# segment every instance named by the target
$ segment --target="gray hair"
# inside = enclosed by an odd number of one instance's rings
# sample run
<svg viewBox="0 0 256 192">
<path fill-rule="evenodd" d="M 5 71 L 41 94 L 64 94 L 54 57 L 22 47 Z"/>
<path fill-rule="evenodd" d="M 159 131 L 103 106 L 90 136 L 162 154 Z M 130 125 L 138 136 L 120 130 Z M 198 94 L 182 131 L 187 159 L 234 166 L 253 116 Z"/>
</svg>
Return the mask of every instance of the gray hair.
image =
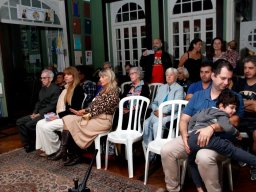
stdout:
<svg viewBox="0 0 256 192">
<path fill-rule="evenodd" d="M 130 72 L 133 71 L 137 73 L 139 77 L 140 80 L 144 79 L 143 78 L 143 73 L 141 69 L 142 68 L 136 67 L 131 67 L 130 70 Z"/>
<path fill-rule="evenodd" d="M 112 65 L 111 62 L 107 61 L 106 60 L 103 64 L 103 67 L 104 69 L 104 65 L 108 65 L 109 68 L 112 69 Z"/>
<path fill-rule="evenodd" d="M 169 68 L 168 68 L 165 73 L 165 75 L 170 74 L 172 74 L 172 72 L 175 76 L 175 81 L 177 78 L 178 72 L 176 68 L 171 68 L 173 67 Z"/>
<path fill-rule="evenodd" d="M 189 77 L 189 73 L 187 69 L 188 68 L 182 67 L 178 67 L 177 70 L 179 72 L 183 72 L 184 75 L 187 80 Z"/>
<path fill-rule="evenodd" d="M 47 73 L 50 78 L 50 81 L 52 81 L 54 77 L 54 75 L 53 71 L 48 69 L 44 69 L 41 73 L 41 74 L 46 73 Z"/>
</svg>

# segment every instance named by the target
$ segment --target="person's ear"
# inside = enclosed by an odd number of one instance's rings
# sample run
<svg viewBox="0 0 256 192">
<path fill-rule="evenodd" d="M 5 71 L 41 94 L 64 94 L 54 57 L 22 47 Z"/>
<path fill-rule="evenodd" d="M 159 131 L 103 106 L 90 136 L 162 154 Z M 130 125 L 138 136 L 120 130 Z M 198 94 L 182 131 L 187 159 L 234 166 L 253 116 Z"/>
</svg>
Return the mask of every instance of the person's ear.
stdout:
<svg viewBox="0 0 256 192">
<path fill-rule="evenodd" d="M 218 107 L 220 109 L 224 109 L 224 107 L 223 103 L 220 103 Z"/>
</svg>

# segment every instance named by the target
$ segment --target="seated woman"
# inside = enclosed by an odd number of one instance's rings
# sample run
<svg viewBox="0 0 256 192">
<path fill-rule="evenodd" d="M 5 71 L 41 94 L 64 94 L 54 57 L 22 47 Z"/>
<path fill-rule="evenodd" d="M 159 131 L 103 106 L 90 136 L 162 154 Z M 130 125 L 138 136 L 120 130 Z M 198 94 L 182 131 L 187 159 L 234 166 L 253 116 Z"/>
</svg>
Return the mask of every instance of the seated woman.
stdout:
<svg viewBox="0 0 256 192">
<path fill-rule="evenodd" d="M 144 146 L 147 148 L 148 143 L 156 138 L 158 123 L 158 111 L 159 105 L 163 102 L 171 100 L 180 100 L 184 99 L 184 94 L 183 87 L 181 86 L 176 82 L 177 78 L 177 73 L 178 75 L 177 69 L 173 68 L 168 68 L 165 73 L 166 77 L 166 81 L 167 83 L 158 88 L 157 94 L 154 100 L 151 105 L 152 109 L 152 112 L 149 118 L 145 120 L 144 125 L 144 131 L 143 138 Z M 171 109 L 165 108 L 163 111 L 165 115 L 163 119 L 163 125 L 165 125 L 169 118 L 170 110 Z"/>
<path fill-rule="evenodd" d="M 58 99 L 56 110 L 56 114 L 51 115 L 47 118 L 40 120 L 36 125 L 36 149 L 41 150 L 40 156 L 45 156 L 53 154 L 59 149 L 60 145 L 60 140 L 58 135 L 53 131 L 63 131 L 63 122 L 61 118 L 67 115 L 73 113 L 68 109 L 72 108 L 77 110 L 81 109 L 81 105 L 83 101 L 84 97 L 84 92 L 82 88 L 79 84 L 80 82 L 78 72 L 75 67 L 69 67 L 64 70 L 64 77 L 66 84 L 65 88 L 62 92 Z"/>
<path fill-rule="evenodd" d="M 187 91 L 191 83 L 189 79 L 189 75 L 188 70 L 184 67 L 179 67 L 177 68 L 178 74 L 177 79 L 177 83 L 183 87 L 185 93 L 187 93 Z"/>
<path fill-rule="evenodd" d="M 98 134 L 106 132 L 111 129 L 112 123 L 112 117 L 118 105 L 119 99 L 119 90 L 115 79 L 115 75 L 113 71 L 109 69 L 106 70 L 100 71 L 99 75 L 102 86 L 101 90 L 88 107 L 88 108 L 80 110 L 70 109 L 75 115 L 68 115 L 63 118 L 64 125 L 64 129 L 62 133 L 62 139 L 60 148 L 55 156 L 50 159 L 57 160 L 67 157 L 67 148 L 73 155 L 68 161 L 64 163 L 65 167 L 79 163 L 81 159 L 81 149 L 85 149 L 89 147 L 97 136 Z"/>
</svg>

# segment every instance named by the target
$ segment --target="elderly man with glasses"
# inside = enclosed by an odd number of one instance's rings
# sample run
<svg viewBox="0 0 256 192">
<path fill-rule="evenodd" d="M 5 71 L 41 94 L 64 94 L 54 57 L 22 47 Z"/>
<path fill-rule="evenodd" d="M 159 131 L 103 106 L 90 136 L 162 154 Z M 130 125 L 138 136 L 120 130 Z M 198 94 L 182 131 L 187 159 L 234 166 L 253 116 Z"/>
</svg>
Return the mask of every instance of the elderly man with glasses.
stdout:
<svg viewBox="0 0 256 192">
<path fill-rule="evenodd" d="M 20 134 L 21 140 L 23 145 L 26 152 L 30 152 L 34 150 L 35 148 L 35 131 L 36 123 L 40 120 L 44 118 L 44 115 L 52 111 L 55 111 L 55 109 L 60 92 L 59 88 L 56 84 L 52 82 L 54 75 L 52 71 L 47 69 L 46 69 L 42 71 L 41 76 L 42 87 L 39 93 L 39 97 L 37 103 L 36 103 L 33 111 L 32 114 L 19 118 L 16 122 L 17 127 Z"/>
</svg>

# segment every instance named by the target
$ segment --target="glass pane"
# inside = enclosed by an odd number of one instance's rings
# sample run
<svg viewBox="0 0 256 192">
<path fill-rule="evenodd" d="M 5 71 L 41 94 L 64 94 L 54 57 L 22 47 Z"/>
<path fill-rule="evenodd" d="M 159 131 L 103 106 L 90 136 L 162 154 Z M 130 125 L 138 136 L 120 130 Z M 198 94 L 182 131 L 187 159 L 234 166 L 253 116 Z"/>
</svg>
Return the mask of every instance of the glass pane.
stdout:
<svg viewBox="0 0 256 192">
<path fill-rule="evenodd" d="M 179 48 L 175 48 L 174 51 L 174 56 L 175 58 L 179 58 Z"/>
<path fill-rule="evenodd" d="M 124 5 L 122 7 L 122 12 L 128 12 L 128 3 Z"/>
<path fill-rule="evenodd" d="M 178 22 L 174 22 L 173 25 L 173 31 L 174 35 L 175 33 L 179 33 L 179 23 Z"/>
<path fill-rule="evenodd" d="M 191 12 L 191 3 L 186 3 L 182 4 L 182 13 L 186 13 Z"/>
<path fill-rule="evenodd" d="M 133 59 L 137 60 L 138 58 L 138 50 L 133 50 Z"/>
<path fill-rule="evenodd" d="M 116 38 L 119 39 L 121 38 L 120 31 L 120 29 L 116 29 Z"/>
<path fill-rule="evenodd" d="M 211 32 L 206 32 L 206 44 L 211 44 L 212 38 L 213 40 L 213 33 Z"/>
<path fill-rule="evenodd" d="M 11 7 L 12 6 L 16 6 L 16 4 L 19 4 L 19 0 L 11 0 L 9 2 Z"/>
<path fill-rule="evenodd" d="M 45 9 L 49 9 L 51 8 L 47 5 L 43 3 L 42 4 L 42 8 Z"/>
<path fill-rule="evenodd" d="M 130 20 L 137 20 L 137 12 L 130 12 Z"/>
<path fill-rule="evenodd" d="M 213 9 L 212 1 L 210 0 L 204 0 L 203 3 L 203 10 L 206 10 Z"/>
<path fill-rule="evenodd" d="M 130 51 L 128 50 L 126 51 L 125 52 L 125 60 L 130 60 Z"/>
<path fill-rule="evenodd" d="M 173 12 L 173 14 L 180 14 L 181 12 L 181 5 L 180 4 L 176 4 L 174 7 Z"/>
<path fill-rule="evenodd" d="M 200 1 L 195 1 L 197 2 L 193 2 L 193 12 L 197 11 L 201 11 L 202 9 L 202 2 Z"/>
<path fill-rule="evenodd" d="M 141 36 L 146 36 L 146 30 L 145 26 L 141 26 Z"/>
<path fill-rule="evenodd" d="M 138 12 L 139 16 L 138 14 L 138 19 L 144 19 L 145 17 L 144 11 L 142 10 L 141 10 Z"/>
<path fill-rule="evenodd" d="M 252 41 L 252 35 L 249 35 L 248 37 L 248 41 Z"/>
<path fill-rule="evenodd" d="M 200 20 L 194 20 L 194 32 L 198 32 L 201 31 L 201 25 Z"/>
<path fill-rule="evenodd" d="M 117 56 L 118 60 L 122 60 L 122 58 L 121 51 L 117 51 Z"/>
<path fill-rule="evenodd" d="M 124 23 L 125 21 L 129 21 L 129 13 L 123 13 L 123 19 Z"/>
<path fill-rule="evenodd" d="M 11 14 L 11 19 L 16 20 L 17 20 L 17 9 L 15 8 L 10 8 Z"/>
<path fill-rule="evenodd" d="M 138 5 L 134 3 L 130 3 L 130 11 L 134 11 L 137 10 L 137 6 L 135 5 Z"/>
<path fill-rule="evenodd" d="M 125 49 L 129 49 L 129 39 L 125 39 L 124 41 L 125 43 Z"/>
<path fill-rule="evenodd" d="M 122 22 L 122 19 L 121 14 L 117 14 L 116 18 L 116 22 Z"/>
<path fill-rule="evenodd" d="M 254 37 L 253 40 L 254 41 L 256 41 L 256 35 L 252 36 Z"/>
<path fill-rule="evenodd" d="M 132 37 L 137 37 L 137 28 L 136 27 L 132 27 Z"/>
<path fill-rule="evenodd" d="M 117 46 L 116 44 L 117 48 L 116 46 L 117 50 L 121 50 L 121 40 L 117 40 L 116 43 L 117 41 Z"/>
<path fill-rule="evenodd" d="M 129 29 L 128 28 L 124 28 L 124 38 L 128 38 L 129 36 Z"/>
<path fill-rule="evenodd" d="M 185 46 L 190 44 L 190 35 L 188 34 L 184 34 L 183 37 L 183 45 Z"/>
<path fill-rule="evenodd" d="M 30 1 L 31 0 L 21 0 L 21 4 L 27 6 L 31 6 Z"/>
<path fill-rule="evenodd" d="M 256 47 L 256 43 L 253 43 L 253 47 Z"/>
<path fill-rule="evenodd" d="M 5 19 L 9 19 L 9 15 L 8 12 L 9 14 L 8 7 L 5 7 L 3 6 L 1 7 L 0 8 L 0 18 Z"/>
<path fill-rule="evenodd" d="M 145 38 L 141 38 L 141 44 L 142 48 L 146 48 L 146 38 L 144 37 Z"/>
<path fill-rule="evenodd" d="M 194 36 L 194 38 L 200 38 L 201 40 L 201 34 L 199 33 L 195 33 Z"/>
<path fill-rule="evenodd" d="M 189 21 L 183 21 L 183 32 L 186 33 L 190 32 L 189 23 Z"/>
<path fill-rule="evenodd" d="M 212 30 L 213 30 L 213 19 L 211 18 L 207 18 L 206 21 L 206 29 L 207 31 Z"/>
<path fill-rule="evenodd" d="M 133 49 L 139 48 L 138 47 L 137 39 L 136 38 L 132 40 L 133 44 Z"/>
<path fill-rule="evenodd" d="M 32 7 L 42 8 L 41 7 L 41 2 L 38 0 L 33 0 L 32 3 Z"/>
<path fill-rule="evenodd" d="M 174 40 L 173 45 L 175 46 L 179 46 L 179 35 L 174 35 L 174 39 L 172 40 Z"/>
</svg>

